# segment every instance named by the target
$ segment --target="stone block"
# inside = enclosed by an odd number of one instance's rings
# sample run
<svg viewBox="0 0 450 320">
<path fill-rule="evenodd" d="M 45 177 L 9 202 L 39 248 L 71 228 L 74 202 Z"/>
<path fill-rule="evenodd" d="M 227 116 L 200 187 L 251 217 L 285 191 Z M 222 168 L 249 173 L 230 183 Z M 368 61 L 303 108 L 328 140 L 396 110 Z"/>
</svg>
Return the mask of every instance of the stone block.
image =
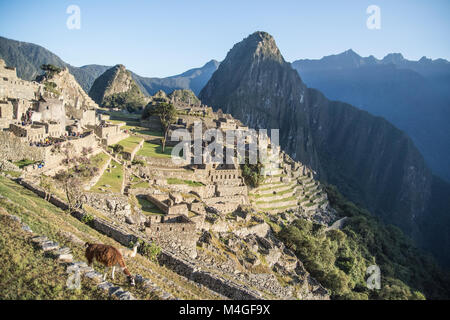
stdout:
<svg viewBox="0 0 450 320">
<path fill-rule="evenodd" d="M 97 288 L 98 288 L 104 291 L 108 291 L 108 293 L 110 289 L 114 287 L 115 286 L 111 283 L 106 281 L 104 282 L 103 282 L 99 284 L 98 284 Z"/>
<path fill-rule="evenodd" d="M 71 254 L 62 254 L 57 257 L 57 261 L 61 263 L 69 263 L 73 261 L 73 255 Z"/>
<path fill-rule="evenodd" d="M 98 283 L 102 282 L 103 280 L 103 275 L 95 271 L 93 271 L 85 273 L 85 277 L 94 281 Z"/>
<path fill-rule="evenodd" d="M 37 244 L 48 241 L 48 238 L 44 236 L 35 236 L 37 237 L 33 237 L 31 240 L 32 242 Z"/>
<path fill-rule="evenodd" d="M 46 241 L 38 244 L 38 245 L 44 252 L 49 251 L 55 250 L 59 248 L 59 247 L 58 243 L 51 241 Z"/>
<path fill-rule="evenodd" d="M 136 300 L 132 294 L 130 292 L 126 291 L 124 292 L 119 295 L 118 296 L 119 300 Z"/>
</svg>

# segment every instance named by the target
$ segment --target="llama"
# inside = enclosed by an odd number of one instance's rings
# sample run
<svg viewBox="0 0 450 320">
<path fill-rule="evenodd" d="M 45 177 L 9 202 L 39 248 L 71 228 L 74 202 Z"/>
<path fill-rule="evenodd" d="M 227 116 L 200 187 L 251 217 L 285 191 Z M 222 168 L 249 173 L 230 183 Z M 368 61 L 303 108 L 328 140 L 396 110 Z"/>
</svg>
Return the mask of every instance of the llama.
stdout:
<svg viewBox="0 0 450 320">
<path fill-rule="evenodd" d="M 117 266 L 121 268 L 125 275 L 126 275 L 130 285 L 135 286 L 134 278 L 128 270 L 126 266 L 122 255 L 119 250 L 112 246 L 103 244 L 97 244 L 85 243 L 86 248 L 85 255 L 88 261 L 88 265 L 90 266 L 95 258 L 99 262 L 105 266 L 105 272 L 103 278 L 105 282 L 107 274 L 107 269 L 112 266 L 112 279 L 114 280 L 115 267 Z"/>
<path fill-rule="evenodd" d="M 136 256 L 137 252 L 137 248 L 138 248 L 140 244 L 138 242 L 133 246 L 132 250 L 130 250 L 126 248 L 122 248 L 118 249 L 121 254 L 122 254 L 123 258 L 127 259 L 129 258 L 133 258 Z"/>
</svg>

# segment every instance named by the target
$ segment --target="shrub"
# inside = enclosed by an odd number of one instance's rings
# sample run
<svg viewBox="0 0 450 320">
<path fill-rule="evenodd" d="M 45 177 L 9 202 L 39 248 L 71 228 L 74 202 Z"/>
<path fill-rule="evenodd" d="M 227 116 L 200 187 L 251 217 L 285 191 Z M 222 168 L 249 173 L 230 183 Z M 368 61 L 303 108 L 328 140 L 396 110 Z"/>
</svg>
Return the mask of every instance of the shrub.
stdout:
<svg viewBox="0 0 450 320">
<path fill-rule="evenodd" d="M 151 260 L 155 262 L 157 261 L 157 257 L 158 257 L 161 251 L 161 249 L 158 245 L 153 242 L 148 243 L 140 240 L 139 252 Z"/>
</svg>

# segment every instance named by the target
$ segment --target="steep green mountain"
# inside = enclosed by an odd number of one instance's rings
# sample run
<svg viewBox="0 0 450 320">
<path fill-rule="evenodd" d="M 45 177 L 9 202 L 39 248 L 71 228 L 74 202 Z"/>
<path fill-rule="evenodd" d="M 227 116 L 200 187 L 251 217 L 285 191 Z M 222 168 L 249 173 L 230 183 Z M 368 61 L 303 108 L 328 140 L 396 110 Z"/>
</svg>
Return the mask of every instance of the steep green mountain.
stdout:
<svg viewBox="0 0 450 320">
<path fill-rule="evenodd" d="M 190 89 L 197 95 L 208 81 L 213 73 L 218 69 L 219 62 L 215 60 L 211 60 L 202 67 L 191 69 L 181 74 L 165 78 L 149 78 L 143 77 L 133 74 L 133 76 L 136 81 L 144 90 L 148 95 L 154 95 L 157 91 L 162 90 L 169 93 L 176 89 Z"/>
<path fill-rule="evenodd" d="M 296 69 L 307 86 L 318 89 L 326 95 L 329 99 L 343 101 L 385 118 L 410 136 L 423 155 L 427 163 L 435 174 L 450 182 L 450 128 L 448 124 L 450 117 L 448 110 L 450 103 L 450 62 L 443 59 L 430 60 L 424 57 L 418 61 L 411 61 L 406 59 L 400 54 L 390 54 L 380 60 L 373 57 L 362 57 L 353 51 L 349 50 L 340 54 L 328 56 L 318 60 L 296 60 L 291 65 Z"/>
<path fill-rule="evenodd" d="M 89 65 L 78 68 L 70 65 L 48 50 L 40 46 L 31 43 L 21 42 L 0 37 L 0 56 L 8 65 L 17 67 L 17 73 L 20 78 L 31 81 L 44 72 L 39 67 L 44 64 L 51 64 L 62 68 L 67 67 L 72 74 L 83 89 L 88 92 L 90 87 L 96 78 L 110 67 L 98 65 Z"/>
<path fill-rule="evenodd" d="M 202 102 L 231 114 L 250 127 L 270 129 L 280 129 L 280 146 L 293 157 L 316 170 L 320 179 L 336 185 L 347 197 L 369 209 L 386 221 L 399 226 L 409 234 L 414 235 L 418 227 L 417 220 L 425 214 L 430 192 L 432 176 L 423 158 L 407 135 L 382 118 L 376 117 L 345 103 L 329 100 L 317 90 L 307 88 L 291 65 L 285 61 L 277 47 L 274 39 L 266 32 L 256 32 L 234 46 L 199 95 Z"/>
<path fill-rule="evenodd" d="M 98 104 L 104 107 L 115 108 L 122 108 L 131 111 L 141 109 L 145 106 L 147 99 L 141 91 L 136 83 L 133 79 L 131 73 L 123 65 L 119 64 L 109 69 L 96 79 L 89 92 L 89 96 Z"/>
</svg>

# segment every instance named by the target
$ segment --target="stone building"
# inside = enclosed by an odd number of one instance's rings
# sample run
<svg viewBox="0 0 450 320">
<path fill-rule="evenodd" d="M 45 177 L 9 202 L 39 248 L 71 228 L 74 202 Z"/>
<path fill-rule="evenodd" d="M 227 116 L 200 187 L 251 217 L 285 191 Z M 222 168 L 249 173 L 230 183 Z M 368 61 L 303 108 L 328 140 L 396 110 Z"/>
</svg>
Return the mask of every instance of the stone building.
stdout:
<svg viewBox="0 0 450 320">
<path fill-rule="evenodd" d="M 11 132 L 13 132 L 16 136 L 21 138 L 25 138 L 26 141 L 31 142 L 38 142 L 48 137 L 45 126 L 41 124 L 35 124 L 24 126 L 16 124 L 10 124 L 9 128 Z"/>
<path fill-rule="evenodd" d="M 185 215 L 171 214 L 162 216 L 160 215 L 150 216 L 145 225 L 145 232 L 152 240 L 167 248 L 179 248 L 183 247 L 188 255 L 196 255 L 196 242 L 198 238 L 196 231 L 196 224 Z"/>
<path fill-rule="evenodd" d="M 33 100 L 39 97 L 43 90 L 43 86 L 36 82 L 32 81 L 32 82 L 23 80 L 17 77 L 16 68 L 7 66 L 4 60 L 0 59 L 0 99 L 10 98 L 16 98 L 20 99 Z"/>
<path fill-rule="evenodd" d="M 120 125 L 115 124 L 111 124 L 103 121 L 101 124 L 97 125 L 94 129 L 94 133 L 102 140 L 102 144 L 107 145 L 111 145 L 116 143 L 130 136 L 122 130 Z"/>
<path fill-rule="evenodd" d="M 36 106 L 32 116 L 32 122 L 51 122 L 53 126 L 53 124 L 60 124 L 60 130 L 58 130 L 61 134 L 65 131 L 66 121 L 66 116 L 64 104 L 64 101 L 59 99 L 43 98 L 39 100 Z"/>
</svg>

